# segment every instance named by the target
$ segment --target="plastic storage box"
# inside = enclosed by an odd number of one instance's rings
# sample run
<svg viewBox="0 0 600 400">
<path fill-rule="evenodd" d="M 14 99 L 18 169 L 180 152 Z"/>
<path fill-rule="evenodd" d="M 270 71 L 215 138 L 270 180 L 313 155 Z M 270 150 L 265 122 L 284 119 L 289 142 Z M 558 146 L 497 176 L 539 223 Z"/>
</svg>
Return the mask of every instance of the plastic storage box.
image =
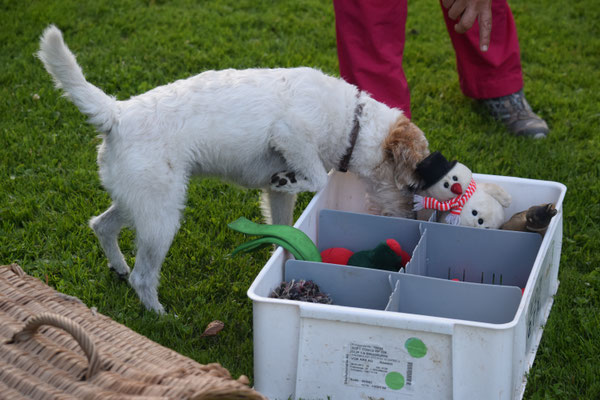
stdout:
<svg viewBox="0 0 600 400">
<path fill-rule="evenodd" d="M 527 372 L 533 363 L 544 325 L 548 317 L 557 288 L 562 236 L 562 204 L 566 190 L 564 185 L 554 182 L 476 174 L 476 181 L 498 183 L 513 196 L 513 201 L 506 217 L 537 204 L 555 203 L 558 213 L 552 220 L 545 237 L 532 233 L 467 228 L 425 221 L 366 215 L 364 184 L 352 174 L 331 174 L 327 187 L 314 197 L 295 225 L 310 236 L 320 249 L 342 247 L 355 251 L 373 248 L 384 239 L 395 238 L 413 257 L 403 272 L 394 272 L 294 260 L 284 249 L 278 248 L 247 291 L 253 302 L 254 334 L 254 376 L 256 389 L 271 399 L 520 399 L 524 392 Z M 313 280 L 334 300 L 331 305 L 300 302 L 269 298 L 270 294 L 282 281 Z"/>
</svg>

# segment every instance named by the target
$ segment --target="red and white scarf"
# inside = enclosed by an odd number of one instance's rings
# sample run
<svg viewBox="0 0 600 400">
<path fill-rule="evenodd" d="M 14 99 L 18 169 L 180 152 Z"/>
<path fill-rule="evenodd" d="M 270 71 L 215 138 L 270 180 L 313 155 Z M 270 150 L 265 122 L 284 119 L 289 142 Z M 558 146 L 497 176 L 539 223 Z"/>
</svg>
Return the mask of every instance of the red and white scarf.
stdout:
<svg viewBox="0 0 600 400">
<path fill-rule="evenodd" d="M 441 202 L 431 197 L 425 197 L 418 195 L 414 195 L 414 210 L 416 211 L 424 209 L 432 209 L 442 211 L 451 211 L 447 218 L 447 221 L 454 224 L 458 224 L 461 212 L 464 205 L 470 198 L 476 189 L 476 184 L 474 180 L 471 180 L 470 184 L 463 194 L 447 201 Z"/>
</svg>

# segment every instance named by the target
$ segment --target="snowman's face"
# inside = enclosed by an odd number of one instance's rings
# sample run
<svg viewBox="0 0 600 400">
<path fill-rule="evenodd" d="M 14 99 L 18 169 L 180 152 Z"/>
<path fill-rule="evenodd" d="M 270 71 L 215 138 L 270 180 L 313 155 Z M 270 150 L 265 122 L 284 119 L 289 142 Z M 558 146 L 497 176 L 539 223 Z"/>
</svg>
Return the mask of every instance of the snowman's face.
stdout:
<svg viewBox="0 0 600 400">
<path fill-rule="evenodd" d="M 436 199 L 442 202 L 452 199 L 463 194 L 468 187 L 472 179 L 472 174 L 471 170 L 461 163 L 457 163 L 449 172 L 433 185 L 427 189 L 427 195 Z"/>
</svg>

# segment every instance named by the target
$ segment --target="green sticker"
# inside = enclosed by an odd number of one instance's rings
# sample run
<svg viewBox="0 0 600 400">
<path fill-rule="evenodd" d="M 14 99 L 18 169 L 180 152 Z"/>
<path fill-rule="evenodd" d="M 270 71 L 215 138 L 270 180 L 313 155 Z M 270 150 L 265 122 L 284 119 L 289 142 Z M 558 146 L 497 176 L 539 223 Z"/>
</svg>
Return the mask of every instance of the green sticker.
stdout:
<svg viewBox="0 0 600 400">
<path fill-rule="evenodd" d="M 385 380 L 386 384 L 390 389 L 394 390 L 398 390 L 404 387 L 405 381 L 403 375 L 398 372 L 391 372 L 386 375 Z"/>
<path fill-rule="evenodd" d="M 427 348 L 425 344 L 421 340 L 417 338 L 409 338 L 405 343 L 405 347 L 410 355 L 415 358 L 421 358 L 425 356 L 427 352 Z"/>
</svg>

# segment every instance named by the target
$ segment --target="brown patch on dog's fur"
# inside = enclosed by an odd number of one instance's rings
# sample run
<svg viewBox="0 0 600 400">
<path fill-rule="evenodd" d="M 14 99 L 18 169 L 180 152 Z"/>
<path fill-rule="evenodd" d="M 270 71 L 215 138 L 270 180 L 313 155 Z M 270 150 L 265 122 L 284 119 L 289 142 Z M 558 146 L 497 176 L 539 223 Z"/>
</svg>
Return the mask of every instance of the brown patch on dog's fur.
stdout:
<svg viewBox="0 0 600 400">
<path fill-rule="evenodd" d="M 423 132 L 417 126 L 404 116 L 400 116 L 392 126 L 389 134 L 383 144 L 383 148 L 387 156 L 392 158 L 397 165 L 400 164 L 407 168 L 414 170 L 419 162 L 429 155 L 428 143 Z"/>
<path fill-rule="evenodd" d="M 390 127 L 388 134 L 382 143 L 383 161 L 375 170 L 377 174 L 377 187 L 368 194 L 369 211 L 374 214 L 410 218 L 416 218 L 413 209 L 413 198 L 414 192 L 421 184 L 421 180 L 416 171 L 416 165 L 429 155 L 428 141 L 422 131 L 405 116 L 400 116 Z"/>
</svg>

